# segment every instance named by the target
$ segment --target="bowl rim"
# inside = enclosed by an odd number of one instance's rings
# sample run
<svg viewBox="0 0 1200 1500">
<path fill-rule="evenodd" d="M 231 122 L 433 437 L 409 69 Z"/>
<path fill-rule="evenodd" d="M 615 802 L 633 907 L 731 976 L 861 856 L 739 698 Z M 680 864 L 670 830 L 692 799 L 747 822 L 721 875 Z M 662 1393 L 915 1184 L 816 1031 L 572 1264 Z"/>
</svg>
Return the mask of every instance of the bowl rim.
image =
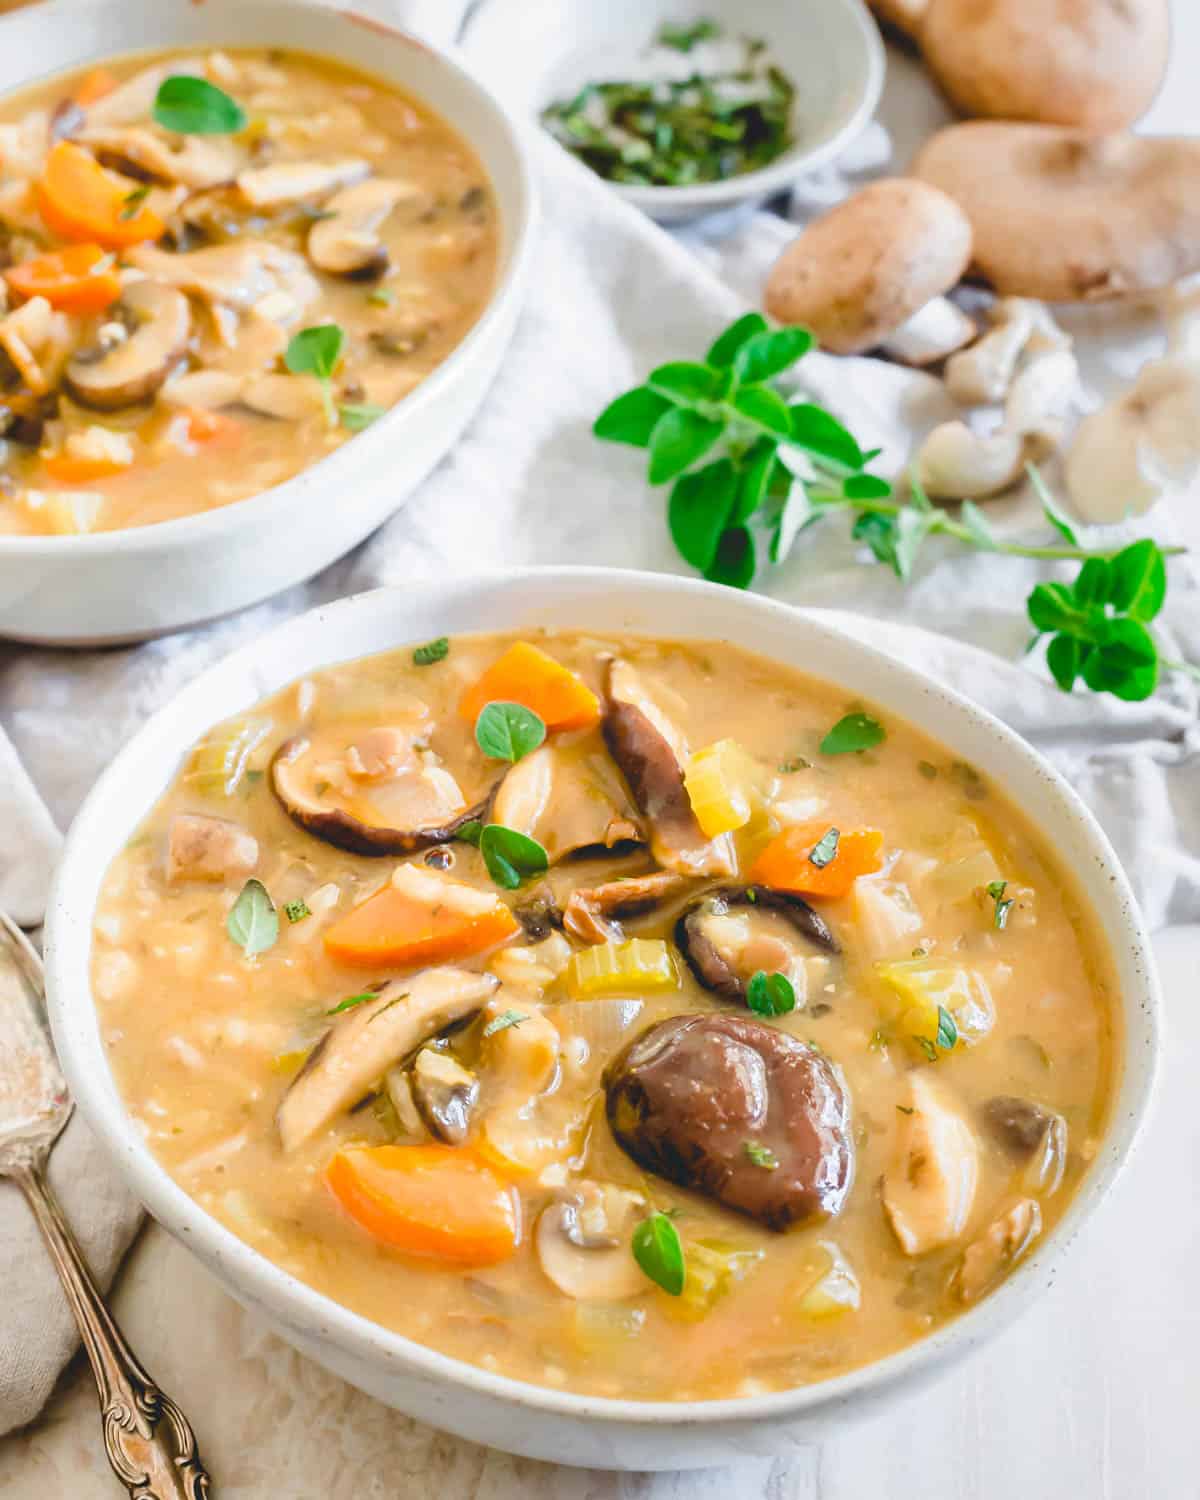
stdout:
<svg viewBox="0 0 1200 1500">
<path fill-rule="evenodd" d="M 173 725 L 221 679 L 252 668 L 261 652 L 320 622 L 322 642 L 340 639 L 339 628 L 395 602 L 403 609 L 409 591 L 394 585 L 351 596 L 293 617 L 204 670 L 145 723 L 98 778 L 71 826 L 47 906 L 45 956 L 50 1022 L 65 1074 L 80 1110 L 139 1200 L 156 1219 L 279 1324 L 384 1371 L 422 1376 L 533 1413 L 642 1428 L 739 1427 L 804 1416 L 878 1397 L 907 1381 L 914 1387 L 1011 1324 L 1053 1280 L 1083 1226 L 1111 1191 L 1144 1131 L 1161 1045 L 1161 995 L 1147 928 L 1124 871 L 1097 820 L 1067 781 L 1027 741 L 981 706 L 837 626 L 836 611 L 814 611 L 677 575 L 580 566 L 488 570 L 430 585 L 439 605 L 502 590 L 515 627 L 535 609 L 538 590 L 565 587 L 598 595 L 658 593 L 678 602 L 680 619 L 706 620 L 706 600 L 796 630 L 892 677 L 922 712 L 934 698 L 940 711 L 955 717 L 954 733 L 971 727 L 987 734 L 1013 769 L 996 777 L 1003 786 L 1021 772 L 1041 778 L 1100 870 L 1108 899 L 1122 919 L 1119 938 L 1135 980 L 1120 989 L 1117 1011 L 1126 1042 L 1120 1077 L 1099 1150 L 1064 1215 L 996 1290 L 917 1342 L 833 1378 L 770 1393 L 687 1401 L 642 1401 L 569 1392 L 488 1371 L 392 1332 L 288 1274 L 206 1212 L 159 1164 L 132 1123 L 112 1083 L 110 1101 L 88 1064 L 89 1038 L 76 1039 L 70 1018 L 77 1011 L 92 1021 L 100 1051 L 99 1026 L 89 984 L 73 990 L 68 970 L 90 951 L 93 906 L 86 889 L 104 875 L 89 873 L 94 825 L 103 828 L 105 808 L 120 803 L 129 767 L 164 742 L 181 755 L 189 743 Z M 357 656 L 323 646 L 295 660 L 295 675 Z M 716 621 L 711 629 L 680 631 L 679 639 L 724 639 Z M 386 628 L 373 652 L 393 649 L 408 642 Z M 1079 897 L 1093 912 L 1097 904 L 1079 885 Z M 1134 1067 L 1135 1030 L 1143 1050 Z"/>
<path fill-rule="evenodd" d="M 886 51 L 880 31 L 863 0 L 824 0 L 839 5 L 854 26 L 860 51 L 861 79 L 856 105 L 830 137 L 809 147 L 798 141 L 766 166 L 716 182 L 678 186 L 625 184 L 598 179 L 628 202 L 654 217 L 658 211 L 694 209 L 698 212 L 713 212 L 750 198 L 766 198 L 789 187 L 799 177 L 826 164 L 862 132 L 873 118 L 883 92 L 887 69 Z M 463 47 L 468 56 L 472 18 L 482 12 L 471 12 L 463 29 Z M 536 109 L 531 117 L 537 125 Z"/>
<path fill-rule="evenodd" d="M 323 20 L 333 35 L 344 24 L 367 28 L 382 37 L 382 45 L 403 47 L 424 55 L 432 67 L 441 67 L 469 90 L 491 116 L 488 128 L 510 154 L 516 177 L 515 190 L 501 207 L 508 252 L 489 298 L 479 317 L 447 357 L 412 391 L 361 432 L 290 477 L 258 493 L 214 509 L 140 526 L 76 535 L 0 535 L 0 560 L 73 558 L 80 559 L 187 547 L 221 530 L 268 530 L 290 513 L 299 492 L 318 484 L 333 491 L 364 465 L 385 461 L 384 443 L 400 432 L 402 424 L 419 425 L 427 408 L 440 399 L 495 330 L 515 309 L 533 253 L 538 212 L 538 195 L 526 133 L 456 48 L 440 47 L 404 27 L 318 0 L 224 0 L 225 12 L 233 16 L 251 9 L 286 15 L 300 7 Z M 36 10 L 68 15 L 86 9 L 87 13 L 122 10 L 121 0 L 43 0 Z M 28 20 L 28 11 L 0 15 L 0 46 L 6 26 Z M 477 144 L 456 121 L 441 116 L 478 153 Z M 158 46 L 122 50 L 121 57 L 164 51 Z M 0 94 L 0 103 L 36 79 L 31 78 Z M 211 14 L 222 16 L 221 4 L 214 4 Z M 53 68 L 47 77 L 65 69 Z"/>
</svg>

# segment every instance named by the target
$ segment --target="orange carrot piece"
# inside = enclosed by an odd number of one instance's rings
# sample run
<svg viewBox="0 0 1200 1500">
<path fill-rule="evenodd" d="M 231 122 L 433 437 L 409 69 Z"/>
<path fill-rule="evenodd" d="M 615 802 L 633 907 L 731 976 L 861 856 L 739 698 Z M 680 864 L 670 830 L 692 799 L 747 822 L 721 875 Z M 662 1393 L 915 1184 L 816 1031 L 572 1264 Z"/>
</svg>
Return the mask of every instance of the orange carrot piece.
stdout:
<svg viewBox="0 0 1200 1500">
<path fill-rule="evenodd" d="M 97 102 L 115 89 L 118 83 L 117 77 L 108 68 L 98 67 L 89 72 L 80 82 L 73 96 L 74 102 L 83 109 Z"/>
<path fill-rule="evenodd" d="M 518 1208 L 514 1191 L 469 1149 L 438 1145 L 418 1146 L 385 1145 L 371 1148 L 350 1146 L 336 1153 L 325 1170 L 326 1181 L 344 1210 L 374 1238 L 396 1250 L 461 1266 L 485 1266 L 504 1260 L 515 1251 L 520 1237 Z"/>
<path fill-rule="evenodd" d="M 60 141 L 51 149 L 36 188 L 39 211 L 48 228 L 66 240 L 95 242 L 111 250 L 158 238 L 165 231 L 163 221 L 145 205 L 130 198 L 140 185 L 105 169 L 85 149 L 70 141 Z"/>
<path fill-rule="evenodd" d="M 785 830 L 764 849 L 750 871 L 750 882 L 815 898 L 834 899 L 847 896 L 857 878 L 878 871 L 882 865 L 883 834 L 879 829 L 865 828 L 841 832 L 833 860 L 822 866 L 813 865 L 809 857 L 814 846 L 829 831 L 830 823 L 812 823 Z"/>
<path fill-rule="evenodd" d="M 79 242 L 19 263 L 4 272 L 4 278 L 15 293 L 27 300 L 40 295 L 60 310 L 81 313 L 98 313 L 110 306 L 121 294 L 121 281 L 108 254 L 99 244 Z"/>
<path fill-rule="evenodd" d="M 242 424 L 235 418 L 222 413 L 198 409 L 187 409 L 188 438 L 194 442 L 212 442 L 223 446 L 235 444 L 243 434 Z"/>
<path fill-rule="evenodd" d="M 47 455 L 42 461 L 44 470 L 47 476 L 58 483 L 70 486 L 93 483 L 125 472 L 130 465 L 111 459 L 94 459 L 80 458 L 65 454 Z"/>
<path fill-rule="evenodd" d="M 550 730 L 583 729 L 598 723 L 601 709 L 598 698 L 579 677 L 538 647 L 526 642 L 517 642 L 507 649 L 503 654 L 464 695 L 459 704 L 460 715 L 473 722 L 489 702 L 516 702 L 536 713 Z"/>
<path fill-rule="evenodd" d="M 388 884 L 337 922 L 325 932 L 324 945 L 329 957 L 351 966 L 370 968 L 414 967 L 462 958 L 491 948 L 514 934 L 520 926 L 508 908 L 498 897 L 492 908 L 476 916 L 453 909 L 449 904 L 431 907 Z"/>
</svg>

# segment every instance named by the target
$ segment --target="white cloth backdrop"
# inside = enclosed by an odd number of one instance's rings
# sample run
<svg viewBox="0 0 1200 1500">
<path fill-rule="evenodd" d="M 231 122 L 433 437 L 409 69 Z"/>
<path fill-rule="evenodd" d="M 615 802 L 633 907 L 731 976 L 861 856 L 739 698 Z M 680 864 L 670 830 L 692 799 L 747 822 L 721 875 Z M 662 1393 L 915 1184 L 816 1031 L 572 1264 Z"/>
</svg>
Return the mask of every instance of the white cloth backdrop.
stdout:
<svg viewBox="0 0 1200 1500">
<path fill-rule="evenodd" d="M 622 205 L 600 184 L 540 139 L 535 145 L 545 212 L 525 313 L 494 389 L 466 437 L 421 489 L 373 539 L 309 584 L 216 626 L 134 648 L 80 653 L 0 645 L 0 902 L 26 924 L 36 924 L 59 838 L 98 773 L 144 720 L 202 668 L 285 617 L 316 603 L 384 583 L 413 589 L 448 570 L 571 562 L 666 570 L 679 568 L 664 526 L 664 496 L 644 486 L 642 454 L 594 441 L 589 423 L 610 398 L 662 360 L 700 354 L 718 329 L 758 296 L 766 267 L 791 231 L 762 212 L 671 238 Z M 1048 575 L 1034 564 L 933 546 L 909 586 L 865 561 L 841 519 L 804 534 L 792 560 L 760 582 L 774 596 L 802 605 L 856 610 L 847 627 L 983 702 L 1047 753 L 1097 812 L 1128 867 L 1152 925 L 1200 920 L 1200 743 L 1196 683 L 1177 677 L 1144 706 L 1060 694 L 1021 653 L 1028 634 L 1023 601 L 1035 577 Z M 14 1191 L 0 1185 L 0 1251 L 7 1296 L 0 1322 L 0 1432 L 28 1421 L 40 1407 L 75 1338 Z M 803 384 L 850 423 L 865 446 L 881 446 L 888 470 L 902 467 L 916 435 L 946 414 L 945 397 L 933 379 L 871 360 L 835 360 L 817 355 L 803 362 Z M 68 1214 L 85 1231 L 97 1269 L 107 1280 L 127 1245 L 138 1216 L 76 1121 L 55 1163 Z M 940 118 L 940 108 L 910 61 L 895 61 L 883 115 L 894 129 L 868 135 L 843 168 L 805 186 L 800 215 L 842 194 L 855 176 L 903 164 L 912 143 Z M 1085 359 L 1091 400 L 1155 348 L 1155 317 L 1135 310 L 1070 317 Z M 1175 564 L 1166 628 L 1175 652 L 1200 661 L 1200 579 L 1190 559 Z M 1188 532 L 1200 543 L 1193 494 L 1151 519 L 1160 540 Z M 1003 501 L 993 509 L 1003 526 L 1038 534 L 1037 512 L 1025 501 Z"/>
</svg>

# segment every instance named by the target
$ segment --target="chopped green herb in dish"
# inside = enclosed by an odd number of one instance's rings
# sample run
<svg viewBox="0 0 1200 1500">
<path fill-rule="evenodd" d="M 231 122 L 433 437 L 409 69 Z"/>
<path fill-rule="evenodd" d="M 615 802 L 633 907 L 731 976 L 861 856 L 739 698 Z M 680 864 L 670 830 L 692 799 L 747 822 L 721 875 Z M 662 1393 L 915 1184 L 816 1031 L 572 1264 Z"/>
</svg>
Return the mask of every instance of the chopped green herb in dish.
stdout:
<svg viewBox="0 0 1200 1500">
<path fill-rule="evenodd" d="M 607 180 L 629 185 L 677 187 L 724 180 L 765 167 L 793 144 L 792 113 L 795 91 L 791 79 L 773 63 L 762 39 L 724 37 L 715 22 L 705 20 L 689 25 L 663 25 L 643 62 L 651 76 L 639 79 L 588 82 L 574 97 L 553 102 L 543 113 L 543 123 L 556 140 Z M 705 43 L 705 56 L 693 55 Z"/>
</svg>

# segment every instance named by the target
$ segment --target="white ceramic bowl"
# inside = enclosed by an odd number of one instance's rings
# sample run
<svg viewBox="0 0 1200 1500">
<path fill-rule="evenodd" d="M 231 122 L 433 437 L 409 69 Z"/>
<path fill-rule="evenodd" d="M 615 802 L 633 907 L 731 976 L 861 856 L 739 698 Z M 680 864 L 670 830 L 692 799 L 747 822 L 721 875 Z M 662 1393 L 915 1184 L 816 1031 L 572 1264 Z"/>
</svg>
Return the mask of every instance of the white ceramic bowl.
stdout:
<svg viewBox="0 0 1200 1500">
<path fill-rule="evenodd" d="M 615 191 L 662 223 L 681 222 L 743 203 L 766 199 L 839 154 L 870 121 L 879 99 L 885 72 L 885 54 L 877 27 L 860 0 L 672 0 L 486 0 L 472 15 L 462 41 L 463 51 L 513 110 L 537 119 L 550 102 L 573 96 L 586 82 L 630 77 L 629 67 L 664 22 L 686 23 L 709 17 L 719 22 L 728 34 L 763 37 L 774 58 L 797 86 L 794 112 L 795 144 L 775 161 L 758 170 L 722 181 L 685 187 L 647 187 L 613 184 Z"/>
<path fill-rule="evenodd" d="M 305 1353 L 382 1400 L 441 1429 L 525 1455 L 575 1464 L 642 1469 L 701 1465 L 778 1452 L 923 1384 L 1003 1327 L 1052 1280 L 1075 1234 L 1106 1193 L 1137 1137 L 1149 1095 L 1158 1047 L 1158 993 L 1146 932 L 1111 846 L 1072 791 L 1025 742 L 988 714 L 935 683 L 799 611 L 753 595 L 669 576 L 595 569 L 556 569 L 471 578 L 360 595 L 294 619 L 200 676 L 138 734 L 99 781 L 72 827 L 50 903 L 46 953 L 51 1020 L 62 1063 L 79 1107 L 134 1191 L 163 1225 L 197 1253 L 230 1293 Z M 867 1367 L 819 1384 L 767 1396 L 681 1404 L 610 1400 L 532 1386 L 455 1361 L 363 1319 L 296 1281 L 207 1215 L 158 1165 L 124 1110 L 109 1070 L 88 981 L 92 915 L 105 870 L 176 773 L 189 747 L 211 727 L 316 667 L 444 634 L 505 630 L 535 625 L 727 640 L 839 683 L 847 695 L 911 720 L 997 781 L 1018 802 L 1078 878 L 1114 948 L 1126 1066 L 1109 1129 L 1088 1175 L 1062 1222 L 992 1296 L 921 1342 Z"/>
<path fill-rule="evenodd" d="M 384 417 L 316 465 L 260 495 L 207 513 L 140 528 L 73 537 L 0 537 L 0 636 L 47 644 L 107 644 L 163 634 L 243 608 L 311 576 L 351 549 L 385 520 L 448 451 L 479 406 L 512 333 L 525 276 L 534 215 L 534 188 L 520 137 L 492 95 L 459 64 L 414 37 L 371 20 L 304 0 L 100 0 L 79 3 L 52 1 L 0 18 L 0 97 L 35 80 L 103 58 L 147 49 L 279 45 L 325 55 L 364 69 L 422 99 L 460 131 L 479 156 L 494 186 L 502 232 L 496 290 L 482 317 L 446 362 Z"/>
</svg>

